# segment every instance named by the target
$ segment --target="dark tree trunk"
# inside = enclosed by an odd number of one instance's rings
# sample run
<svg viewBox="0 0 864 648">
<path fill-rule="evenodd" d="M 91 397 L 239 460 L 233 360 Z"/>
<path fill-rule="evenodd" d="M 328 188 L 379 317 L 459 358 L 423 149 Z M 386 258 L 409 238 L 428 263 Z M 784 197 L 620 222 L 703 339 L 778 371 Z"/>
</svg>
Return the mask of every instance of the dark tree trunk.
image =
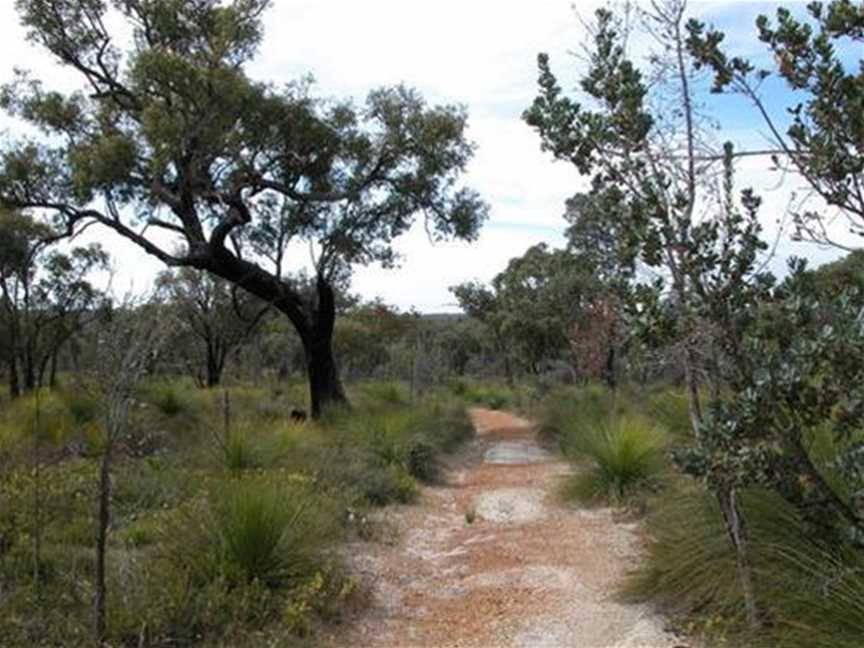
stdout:
<svg viewBox="0 0 864 648">
<path fill-rule="evenodd" d="M 310 391 L 311 415 L 316 418 L 330 405 L 336 404 L 347 405 L 348 401 L 342 385 L 332 351 L 332 341 L 335 319 L 335 296 L 332 287 L 326 279 L 319 275 L 316 281 L 317 304 L 307 304 L 289 283 L 282 281 L 251 263 L 235 256 L 221 245 L 213 251 L 214 255 L 201 265 L 199 269 L 205 269 L 231 282 L 265 301 L 288 317 L 298 334 L 303 345 Z"/>
<path fill-rule="evenodd" d="M 226 354 L 219 343 L 207 342 L 207 349 L 206 376 L 206 388 L 212 388 L 220 385 L 224 367 Z"/>
<path fill-rule="evenodd" d="M 288 357 L 283 357 L 280 361 L 277 373 L 277 381 L 281 383 L 286 382 L 289 376 L 290 371 Z"/>
<path fill-rule="evenodd" d="M 615 367 L 616 361 L 616 351 L 614 346 L 610 345 L 607 351 L 607 355 L 604 370 L 604 380 L 610 391 L 615 391 L 617 384 L 617 379 Z"/>
<path fill-rule="evenodd" d="M 332 352 L 330 339 L 323 339 L 306 350 L 306 359 L 310 390 L 311 414 L 313 418 L 319 418 L 323 411 L 333 405 L 344 405 L 348 403 Z"/>
<path fill-rule="evenodd" d="M 37 374 L 32 349 L 29 343 L 28 344 L 22 359 L 24 379 L 24 389 L 29 392 L 35 390 Z"/>
<path fill-rule="evenodd" d="M 17 399 L 21 394 L 21 389 L 19 379 L 17 362 L 14 353 L 10 358 L 8 363 L 9 379 L 9 394 L 11 399 Z"/>
<path fill-rule="evenodd" d="M 57 370 L 59 349 L 55 349 L 51 356 L 49 374 L 49 381 L 48 385 L 50 389 L 55 389 L 57 384 Z"/>
<path fill-rule="evenodd" d="M 314 328 L 307 337 L 301 336 L 303 343 L 310 389 L 310 398 L 311 414 L 313 418 L 319 418 L 323 411 L 332 405 L 348 405 L 348 400 L 344 391 L 332 350 L 332 342 L 335 320 L 335 296 L 332 288 L 327 281 L 319 277 L 316 284 L 318 303 L 314 318 Z"/>
</svg>

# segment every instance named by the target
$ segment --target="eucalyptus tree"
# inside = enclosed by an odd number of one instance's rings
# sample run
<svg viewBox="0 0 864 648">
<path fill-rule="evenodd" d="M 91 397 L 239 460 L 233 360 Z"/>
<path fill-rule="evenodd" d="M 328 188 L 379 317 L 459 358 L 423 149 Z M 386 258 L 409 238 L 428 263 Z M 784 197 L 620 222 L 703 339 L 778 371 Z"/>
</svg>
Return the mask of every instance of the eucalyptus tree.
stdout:
<svg viewBox="0 0 864 648">
<path fill-rule="evenodd" d="M 492 335 L 498 352 L 504 356 L 509 379 L 513 379 L 510 363 L 517 361 L 531 373 L 539 373 L 545 362 L 559 359 L 569 349 L 569 333 L 587 294 L 587 285 L 594 280 L 589 268 L 567 250 L 554 249 L 543 243 L 530 247 L 522 256 L 512 258 L 506 267 L 493 278 L 489 287 L 475 282 L 464 283 L 451 289 L 464 311 L 486 325 Z"/>
<path fill-rule="evenodd" d="M 189 363 L 200 387 L 211 388 L 220 385 L 227 358 L 230 353 L 255 333 L 269 307 L 247 293 L 241 293 L 236 287 L 216 277 L 191 268 L 181 268 L 177 272 L 161 272 L 158 281 L 159 286 L 166 296 L 166 307 L 175 309 L 180 324 L 192 337 L 197 348 L 194 360 Z"/>
<path fill-rule="evenodd" d="M 49 227 L 28 215 L 17 212 L 0 212 L 0 317 L 5 333 L 0 348 L 0 352 L 7 365 L 10 396 L 14 398 L 43 384 L 46 372 L 50 367 L 50 382 L 54 381 L 57 356 L 62 347 L 99 309 L 106 299 L 105 295 L 94 287 L 89 278 L 91 271 L 107 268 L 108 257 L 99 245 L 80 246 L 63 253 L 50 247 L 57 234 Z"/>
<path fill-rule="evenodd" d="M 15 3 L 31 40 L 79 78 L 83 89 L 68 94 L 51 89 L 24 73 L 3 89 L 2 103 L 8 112 L 41 129 L 46 137 L 18 141 L 0 153 L 0 205 L 48 210 L 72 233 L 94 222 L 123 236 L 170 267 L 189 267 L 208 272 L 255 295 L 288 318 L 304 345 L 313 416 L 330 402 L 346 401 L 331 344 L 335 318 L 334 280 L 348 275 L 353 264 L 393 264 L 397 259 L 392 242 L 422 215 L 431 237 L 474 239 L 488 209 L 476 193 L 457 184 L 474 150 L 465 137 L 467 116 L 460 106 L 428 106 L 416 91 L 400 86 L 371 91 L 363 105 L 314 98 L 306 80 L 281 87 L 251 79 L 246 71 L 263 37 L 263 16 L 269 0 L 110 0 L 19 0 Z M 313 248 L 315 295 L 305 297 L 283 265 Z M 125 52 L 108 26 L 122 20 L 134 37 Z M 238 239 L 252 240 L 256 248 L 246 254 Z"/>
<path fill-rule="evenodd" d="M 702 126 L 695 98 L 695 60 L 687 53 L 686 4 L 683 0 L 656 0 L 643 15 L 645 30 L 657 41 L 658 53 L 652 56 L 648 76 L 628 58 L 626 44 L 628 33 L 625 21 L 604 8 L 598 11 L 592 46 L 587 51 L 588 69 L 580 83 L 580 98 L 566 97 L 551 69 L 547 54 L 538 55 L 539 93 L 524 119 L 539 132 L 543 149 L 574 165 L 582 175 L 590 176 L 589 200 L 604 207 L 609 230 L 619 233 L 621 267 L 628 267 L 636 260 L 659 274 L 655 282 L 636 287 L 640 302 L 634 325 L 653 337 L 661 336 L 679 347 L 685 372 L 692 428 L 697 442 L 703 426 L 703 408 L 699 387 L 703 378 L 734 380 L 735 375 L 716 375 L 751 361 L 742 351 L 742 336 L 770 279 L 760 275 L 759 256 L 766 246 L 760 238 L 759 199 L 749 190 L 736 197 L 733 179 L 733 149 L 727 144 L 720 153 Z M 712 484 L 738 558 L 738 573 L 751 624 L 758 624 L 746 529 L 738 501 L 738 484 L 731 480 Z M 722 362 L 721 354 L 734 360 Z"/>
<path fill-rule="evenodd" d="M 558 359 L 568 349 L 568 332 L 579 308 L 586 276 L 583 269 L 567 251 L 550 248 L 543 243 L 530 247 L 521 257 L 512 258 L 505 269 L 493 278 L 492 284 L 502 312 L 504 334 L 510 341 L 517 355 L 532 373 L 539 373 L 544 362 Z"/>
<path fill-rule="evenodd" d="M 496 355 L 503 360 L 505 374 L 508 384 L 513 385 L 514 381 L 513 361 L 512 357 L 513 351 L 506 336 L 505 327 L 505 313 L 502 302 L 492 288 L 476 280 L 449 287 L 462 310 L 470 317 L 482 323 L 486 328 L 491 338 L 491 345 Z"/>
</svg>

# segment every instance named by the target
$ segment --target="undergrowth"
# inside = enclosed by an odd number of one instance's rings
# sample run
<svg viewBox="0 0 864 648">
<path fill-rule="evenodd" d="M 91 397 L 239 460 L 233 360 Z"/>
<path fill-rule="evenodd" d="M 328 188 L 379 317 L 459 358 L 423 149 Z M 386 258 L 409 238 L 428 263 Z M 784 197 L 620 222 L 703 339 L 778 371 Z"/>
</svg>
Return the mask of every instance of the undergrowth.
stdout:
<svg viewBox="0 0 864 648">
<path fill-rule="evenodd" d="M 317 628 L 338 618 L 349 599 L 358 595 L 336 549 L 347 536 L 377 537 L 370 508 L 414 500 L 420 483 L 439 480 L 442 454 L 455 450 L 472 432 L 463 401 L 449 393 L 431 394 L 414 404 L 402 383 L 363 383 L 352 387 L 352 409 L 331 411 L 322 421 L 290 422 L 288 412 L 304 405 L 305 390 L 299 385 L 242 385 L 199 391 L 189 381 L 158 379 L 143 385 L 132 406 L 129 429 L 117 440 L 113 487 L 113 509 L 108 555 L 108 643 L 119 646 L 208 645 L 216 646 L 314 645 Z M 86 393 L 71 390 L 40 393 L 38 426 L 34 423 L 35 403 L 32 397 L 21 398 L 0 414 L 0 645 L 92 645 L 91 615 L 98 455 L 101 446 L 100 403 Z"/>
<path fill-rule="evenodd" d="M 565 497 L 579 501 L 630 505 L 637 500 L 645 514 L 647 553 L 620 593 L 625 600 L 650 603 L 660 607 L 680 631 L 700 640 L 707 647 L 784 648 L 849 648 L 860 645 L 864 630 L 864 551 L 816 534 L 804 524 L 797 512 L 777 494 L 753 488 L 742 494 L 742 506 L 749 533 L 757 600 L 763 621 L 760 631 L 750 631 L 736 574 L 736 557 L 716 501 L 702 485 L 676 473 L 667 455 L 670 448 L 692 437 L 686 396 L 680 388 L 624 389 L 613 395 L 596 385 L 552 391 L 538 406 L 533 414 L 540 422 L 542 436 L 559 447 L 574 464 L 574 474 L 563 486 Z M 823 430 L 811 430 L 806 441 L 812 460 L 828 483 L 836 483 L 832 437 Z"/>
</svg>

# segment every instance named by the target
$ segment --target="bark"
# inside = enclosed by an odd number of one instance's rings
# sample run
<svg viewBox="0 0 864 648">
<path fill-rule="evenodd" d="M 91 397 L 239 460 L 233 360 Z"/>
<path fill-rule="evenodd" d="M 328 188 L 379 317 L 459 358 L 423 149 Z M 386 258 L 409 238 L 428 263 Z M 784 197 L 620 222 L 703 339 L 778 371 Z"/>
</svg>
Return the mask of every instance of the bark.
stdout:
<svg viewBox="0 0 864 648">
<path fill-rule="evenodd" d="M 345 394 L 333 356 L 329 339 L 322 339 L 305 351 L 310 390 L 311 416 L 318 419 L 329 406 L 347 404 L 348 400 Z"/>
<path fill-rule="evenodd" d="M 221 345 L 216 342 L 208 341 L 207 346 L 206 379 L 206 388 L 212 388 L 221 384 L 221 381 L 225 363 L 226 353 Z"/>
<path fill-rule="evenodd" d="M 58 358 L 59 348 L 54 350 L 54 351 L 51 355 L 49 373 L 49 382 L 48 384 L 49 388 L 54 389 L 57 383 L 57 372 Z"/>
<path fill-rule="evenodd" d="M 685 385 L 688 397 L 688 407 L 692 430 L 694 434 L 698 434 L 702 419 L 702 412 L 699 391 L 698 379 L 696 374 L 697 370 L 697 366 L 695 354 L 690 347 L 688 340 L 684 361 Z"/>
<path fill-rule="evenodd" d="M 737 576 L 744 598 L 747 621 L 751 629 L 756 630 L 761 627 L 753 584 L 752 567 L 750 560 L 749 541 L 744 519 L 737 501 L 737 494 L 735 488 L 725 488 L 719 490 L 716 495 L 724 520 L 727 532 L 736 552 L 736 566 Z"/>
<path fill-rule="evenodd" d="M 617 385 L 617 378 L 615 369 L 616 359 L 616 353 L 614 345 L 610 345 L 607 351 L 607 355 L 604 370 L 604 379 L 609 390 L 615 392 Z"/>
<path fill-rule="evenodd" d="M 19 380 L 18 367 L 16 359 L 13 353 L 8 362 L 9 380 L 9 394 L 11 399 L 18 399 L 21 395 L 21 389 Z"/>
<path fill-rule="evenodd" d="M 101 645 L 105 638 L 107 586 L 106 581 L 106 557 L 108 533 L 110 520 L 112 443 L 109 438 L 100 465 L 98 521 L 96 545 L 94 612 L 94 632 L 97 642 Z"/>
<path fill-rule="evenodd" d="M 326 408 L 332 405 L 347 405 L 348 401 L 342 385 L 337 366 L 332 351 L 332 342 L 335 320 L 335 296 L 331 286 L 324 279 L 319 277 L 316 286 L 318 294 L 318 307 L 314 317 L 314 326 L 308 338 L 303 340 L 310 390 L 311 416 L 318 419 Z"/>
<path fill-rule="evenodd" d="M 755 630 L 761 627 L 753 582 L 752 566 L 750 561 L 749 540 L 744 517 L 738 503 L 736 489 L 724 488 L 715 489 L 714 494 L 720 507 L 726 531 L 735 550 L 737 578 L 744 598 L 747 620 L 751 629 Z M 688 343 L 685 352 L 685 377 L 691 423 L 694 434 L 698 434 L 702 419 L 702 412 L 699 393 L 699 387 L 696 375 L 696 357 Z"/>
</svg>

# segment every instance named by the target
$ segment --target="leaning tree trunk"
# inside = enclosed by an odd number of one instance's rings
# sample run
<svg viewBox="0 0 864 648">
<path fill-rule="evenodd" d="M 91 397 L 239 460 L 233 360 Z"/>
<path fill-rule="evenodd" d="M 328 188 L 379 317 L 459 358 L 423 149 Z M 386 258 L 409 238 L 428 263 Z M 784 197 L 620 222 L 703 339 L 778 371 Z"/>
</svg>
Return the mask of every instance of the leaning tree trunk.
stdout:
<svg viewBox="0 0 864 648">
<path fill-rule="evenodd" d="M 273 276 L 254 265 L 233 255 L 221 245 L 214 250 L 214 256 L 201 268 L 231 282 L 272 305 L 290 320 L 302 342 L 306 361 L 310 393 L 311 416 L 316 419 L 329 406 L 334 404 L 347 405 L 348 401 L 341 382 L 332 350 L 332 342 L 335 319 L 335 297 L 333 289 L 325 278 L 319 275 L 316 281 L 317 303 L 311 306 L 305 302 L 291 284 Z"/>
</svg>

